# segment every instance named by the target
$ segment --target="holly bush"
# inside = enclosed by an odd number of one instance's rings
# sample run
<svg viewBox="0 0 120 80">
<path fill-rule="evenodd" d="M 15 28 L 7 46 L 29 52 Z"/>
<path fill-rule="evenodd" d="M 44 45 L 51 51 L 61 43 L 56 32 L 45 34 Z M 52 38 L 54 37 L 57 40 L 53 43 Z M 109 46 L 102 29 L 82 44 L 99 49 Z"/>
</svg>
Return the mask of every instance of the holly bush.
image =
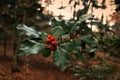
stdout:
<svg viewBox="0 0 120 80">
<path fill-rule="evenodd" d="M 60 68 L 63 72 L 71 63 L 72 65 L 71 61 L 72 59 L 70 58 L 74 58 L 76 59 L 84 62 L 86 60 L 86 56 L 90 56 L 93 57 L 96 51 L 100 49 L 101 50 L 100 46 L 99 45 L 98 40 L 93 31 L 87 25 L 86 20 L 93 18 L 93 15 L 89 14 L 85 14 L 81 16 L 80 15 L 79 20 L 69 20 L 67 21 L 63 20 L 59 20 L 55 19 L 56 18 L 51 19 L 50 24 L 51 28 L 51 32 L 49 33 L 37 31 L 37 30 L 31 27 L 29 27 L 24 24 L 19 24 L 17 27 L 20 33 L 20 35 L 22 35 L 26 36 L 24 40 L 21 42 L 17 52 L 16 55 L 17 56 L 23 55 L 26 56 L 33 54 L 41 54 L 46 57 L 48 57 L 52 55 L 54 64 Z"/>
</svg>

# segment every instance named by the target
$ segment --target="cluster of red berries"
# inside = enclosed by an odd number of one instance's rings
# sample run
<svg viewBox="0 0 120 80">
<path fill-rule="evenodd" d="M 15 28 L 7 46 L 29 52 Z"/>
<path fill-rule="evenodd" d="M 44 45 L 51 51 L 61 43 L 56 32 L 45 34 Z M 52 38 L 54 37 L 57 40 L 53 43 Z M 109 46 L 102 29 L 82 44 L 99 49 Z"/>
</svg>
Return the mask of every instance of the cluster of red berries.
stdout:
<svg viewBox="0 0 120 80">
<path fill-rule="evenodd" d="M 48 35 L 47 38 L 46 43 L 51 45 L 47 45 L 47 48 L 49 48 L 53 51 L 55 51 L 57 47 L 57 44 L 54 37 L 50 35 Z"/>
</svg>

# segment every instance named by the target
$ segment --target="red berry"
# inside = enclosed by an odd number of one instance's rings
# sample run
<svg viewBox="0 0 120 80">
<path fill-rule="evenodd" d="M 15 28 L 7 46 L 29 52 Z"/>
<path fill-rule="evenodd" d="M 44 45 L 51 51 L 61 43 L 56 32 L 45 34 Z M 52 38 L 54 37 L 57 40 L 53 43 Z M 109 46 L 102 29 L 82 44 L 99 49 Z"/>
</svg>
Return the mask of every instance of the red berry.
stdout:
<svg viewBox="0 0 120 80">
<path fill-rule="evenodd" d="M 55 39 L 52 35 L 50 39 L 52 41 L 54 41 Z"/>
<path fill-rule="evenodd" d="M 46 40 L 47 43 L 51 43 L 51 40 L 49 39 Z"/>
<path fill-rule="evenodd" d="M 50 39 L 51 39 L 52 36 L 50 35 L 49 34 L 47 38 Z"/>
<path fill-rule="evenodd" d="M 56 46 L 56 42 L 54 41 L 51 42 L 52 46 Z"/>
</svg>

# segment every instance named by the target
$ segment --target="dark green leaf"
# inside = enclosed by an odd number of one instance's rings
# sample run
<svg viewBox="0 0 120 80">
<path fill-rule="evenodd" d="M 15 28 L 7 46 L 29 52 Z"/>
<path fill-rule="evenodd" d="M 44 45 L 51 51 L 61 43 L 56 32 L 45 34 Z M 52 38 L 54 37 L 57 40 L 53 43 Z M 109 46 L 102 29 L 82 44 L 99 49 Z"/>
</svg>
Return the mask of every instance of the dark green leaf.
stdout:
<svg viewBox="0 0 120 80">
<path fill-rule="evenodd" d="M 25 55 L 26 56 L 32 54 L 38 54 L 44 47 L 45 46 L 41 43 L 39 43 L 33 40 L 26 40 L 20 45 L 19 50 L 17 53 L 17 55 Z"/>
<path fill-rule="evenodd" d="M 51 33 L 51 34 L 55 36 L 59 36 L 63 34 L 64 32 L 64 31 L 63 27 L 59 26 L 55 26 L 57 27 L 53 27 Z"/>
<path fill-rule="evenodd" d="M 48 35 L 47 33 L 43 32 L 42 31 L 40 36 L 43 41 L 45 41 Z"/>
<path fill-rule="evenodd" d="M 94 38 L 93 40 L 93 37 L 88 36 L 85 36 L 81 37 L 81 39 L 82 40 L 86 43 L 92 46 L 97 46 L 97 42 Z"/>
<path fill-rule="evenodd" d="M 59 67 L 63 72 L 69 64 L 70 63 L 69 58 L 69 52 L 65 49 L 61 47 L 58 47 L 56 51 L 54 52 L 53 56 L 55 65 Z"/>
<path fill-rule="evenodd" d="M 80 27 L 84 25 L 81 25 L 83 21 L 89 20 L 87 19 L 94 17 L 90 14 L 84 14 L 86 15 L 82 15 L 79 19 L 79 21 L 76 21 L 72 27 L 71 28 L 70 32 L 74 31 L 75 30 L 79 30 Z M 86 31 L 87 29 L 86 33 L 89 29 L 89 31 L 91 30 L 87 27 L 88 28 L 84 27 L 81 27 L 84 28 L 85 28 Z"/>
<path fill-rule="evenodd" d="M 73 49 L 74 48 L 72 43 L 70 42 L 66 42 L 61 44 L 60 43 L 60 47 L 61 47 L 67 51 L 67 52 L 71 53 Z"/>
<path fill-rule="evenodd" d="M 91 28 L 89 28 L 85 23 L 82 27 L 82 31 L 83 31 L 89 34 L 93 34 L 93 30 L 92 32 Z"/>
<path fill-rule="evenodd" d="M 80 53 L 80 48 L 82 44 L 80 40 L 78 39 L 74 39 L 70 42 L 72 43 L 73 51 L 73 52 Z"/>
<path fill-rule="evenodd" d="M 74 49 L 73 47 L 74 51 L 72 52 L 74 52 L 77 59 L 83 61 L 84 63 L 85 60 L 83 56 L 81 50 L 80 52 L 81 45 L 82 47 L 82 42 L 78 39 L 74 39 L 72 42 Z"/>
<path fill-rule="evenodd" d="M 83 53 L 78 52 L 80 53 L 76 52 L 78 53 L 75 53 L 76 58 L 79 60 L 83 61 L 84 63 L 85 60 L 82 54 Z"/>
<path fill-rule="evenodd" d="M 79 24 L 81 23 L 77 22 L 71 27 L 70 33 L 71 32 L 78 30 L 79 30 L 80 25 Z"/>
<path fill-rule="evenodd" d="M 20 33 L 21 35 L 25 35 L 29 37 L 36 38 L 41 37 L 38 35 L 42 34 L 31 27 L 29 27 L 23 24 L 19 24 L 16 28 L 21 31 Z"/>
<path fill-rule="evenodd" d="M 44 48 L 41 53 L 43 53 L 41 54 L 45 57 L 47 57 L 51 55 L 51 50 L 48 48 Z"/>
</svg>

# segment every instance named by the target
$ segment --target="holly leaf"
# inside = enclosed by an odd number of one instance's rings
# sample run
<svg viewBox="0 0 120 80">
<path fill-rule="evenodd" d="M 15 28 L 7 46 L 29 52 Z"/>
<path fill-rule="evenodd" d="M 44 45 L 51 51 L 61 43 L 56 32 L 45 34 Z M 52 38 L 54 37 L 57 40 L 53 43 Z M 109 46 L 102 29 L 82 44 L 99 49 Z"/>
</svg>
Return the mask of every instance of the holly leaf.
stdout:
<svg viewBox="0 0 120 80">
<path fill-rule="evenodd" d="M 83 16 L 79 17 L 79 21 L 76 21 L 73 26 L 72 25 L 70 32 L 71 30 L 71 32 L 75 30 L 79 30 L 79 29 L 81 26 L 82 22 L 87 20 L 93 17 L 91 14 L 84 14 L 86 15 L 81 15 Z M 87 27 L 87 29 L 88 29 L 88 28 Z"/>
<path fill-rule="evenodd" d="M 19 24 L 16 28 L 19 30 L 21 35 L 24 35 L 29 37 L 36 38 L 40 37 L 40 34 L 42 34 L 34 29 L 34 28 L 26 26 L 25 24 Z"/>
<path fill-rule="evenodd" d="M 47 37 L 49 34 L 45 33 L 46 32 L 41 32 L 41 35 L 40 36 L 43 41 L 46 41 Z"/>
<path fill-rule="evenodd" d="M 89 45 L 93 46 L 97 46 L 97 41 L 92 37 L 88 36 L 85 36 L 81 37 L 81 39 L 82 40 Z"/>
<path fill-rule="evenodd" d="M 67 68 L 66 67 L 70 64 L 69 56 L 69 52 L 65 49 L 59 46 L 56 51 L 55 51 L 53 55 L 54 63 L 54 64 L 60 68 L 62 72 L 63 71 Z"/>
<path fill-rule="evenodd" d="M 41 52 L 44 57 L 47 57 L 51 55 L 51 50 L 48 48 L 44 48 Z"/>
<path fill-rule="evenodd" d="M 51 34 L 55 36 L 59 36 L 63 34 L 64 32 L 64 31 L 63 27 L 59 26 L 55 26 L 57 27 L 53 27 L 51 33 Z"/>
<path fill-rule="evenodd" d="M 76 54 L 76 58 L 79 60 L 84 60 L 81 54 L 80 55 L 80 50 L 81 44 L 80 40 L 76 39 L 73 40 L 69 41 L 71 42 L 67 42 L 60 44 L 56 51 L 54 53 L 54 57 L 53 55 L 55 65 L 59 67 L 62 71 L 64 71 L 70 63 L 70 60 L 69 59 L 71 54 L 74 53 Z"/>
<path fill-rule="evenodd" d="M 33 40 L 28 40 L 30 39 L 26 40 L 22 43 L 21 44 L 19 48 L 19 52 L 18 50 L 17 55 L 23 55 L 27 56 L 31 54 L 38 54 L 44 47 L 45 46 L 41 43 L 39 43 Z"/>
<path fill-rule="evenodd" d="M 73 45 L 71 46 L 75 47 L 73 49 L 74 54 L 75 52 L 76 59 L 80 60 L 84 62 L 85 60 L 83 56 L 81 51 L 80 50 L 82 43 L 79 39 L 74 39 L 72 42 Z"/>
</svg>

